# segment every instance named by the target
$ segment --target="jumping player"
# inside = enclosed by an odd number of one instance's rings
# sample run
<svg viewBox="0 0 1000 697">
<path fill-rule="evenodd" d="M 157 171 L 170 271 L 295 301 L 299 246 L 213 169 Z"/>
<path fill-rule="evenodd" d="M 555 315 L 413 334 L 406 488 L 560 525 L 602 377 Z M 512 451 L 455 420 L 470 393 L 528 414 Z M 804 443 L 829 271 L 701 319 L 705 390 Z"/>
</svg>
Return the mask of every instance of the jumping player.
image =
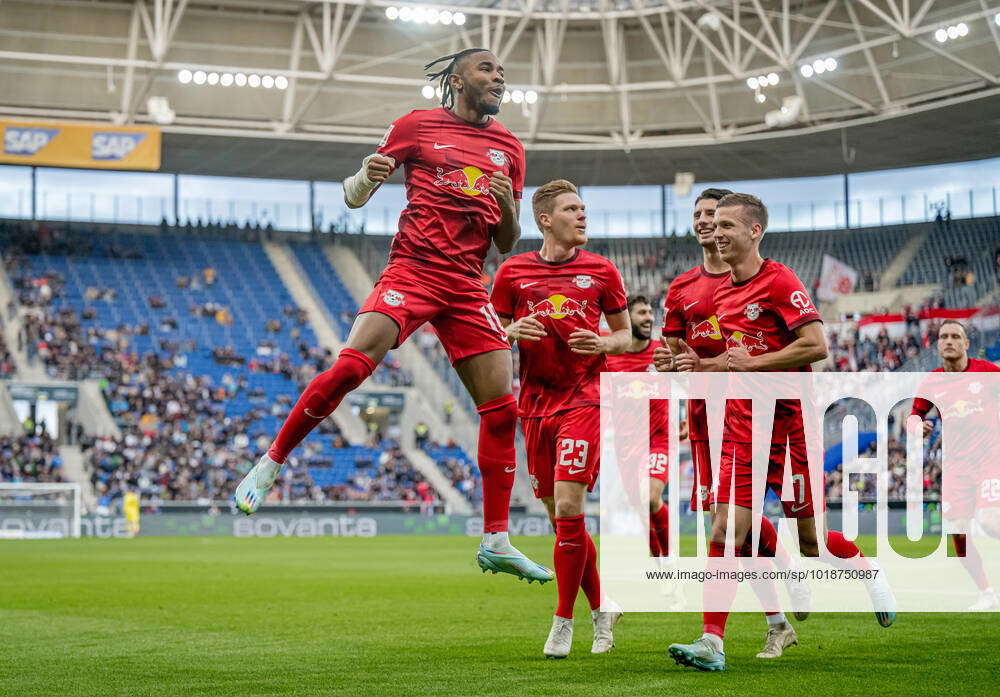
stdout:
<svg viewBox="0 0 1000 697">
<path fill-rule="evenodd" d="M 665 301 L 663 337 L 666 345 L 654 351 L 654 359 L 662 371 L 691 368 L 685 352 L 693 352 L 701 359 L 701 370 L 725 370 L 724 362 L 726 345 L 721 332 L 714 302 L 715 291 L 729 280 L 730 266 L 722 259 L 715 240 L 715 215 L 718 202 L 732 191 L 710 188 L 703 191 L 695 201 L 693 228 L 703 254 L 703 263 L 676 277 L 670 286 Z M 694 467 L 694 478 L 690 505 L 692 511 L 705 510 L 715 514 L 709 498 L 713 482 L 705 400 L 688 400 L 689 436 Z M 779 658 L 785 649 L 797 642 L 796 632 L 783 613 L 763 599 L 774 597 L 773 582 L 762 581 L 753 589 L 762 595 L 768 628 L 764 647 L 757 658 Z M 773 558 L 774 565 L 783 570 L 794 568 L 794 562 L 779 543 L 776 529 L 765 516 L 761 521 L 758 555 Z M 791 597 L 796 619 L 804 620 L 809 616 L 810 590 L 806 582 L 789 578 L 784 582 Z M 742 550 L 745 557 L 751 556 L 749 539 Z M 675 366 L 674 354 L 683 359 Z"/>
<path fill-rule="evenodd" d="M 963 427 L 963 433 L 978 433 L 981 437 L 960 439 L 946 443 L 945 484 L 947 490 L 944 515 L 954 529 L 968 530 L 970 522 L 976 518 L 985 532 L 994 537 L 1000 537 L 1000 482 L 995 463 L 987 454 L 995 451 L 996 414 L 991 405 L 984 408 L 979 404 L 984 400 L 981 384 L 974 382 L 960 388 L 968 392 L 966 405 L 963 409 L 946 410 L 948 418 L 983 420 L 981 425 Z M 946 321 L 939 328 L 937 348 L 943 364 L 934 373 L 1000 372 L 993 362 L 968 357 L 970 343 L 964 325 L 957 321 Z M 982 556 L 966 533 L 950 535 L 955 552 L 979 590 L 981 596 L 968 610 L 973 611 L 987 611 L 1000 607 L 1000 601 L 985 572 Z M 931 436 L 935 423 L 926 416 L 937 408 L 927 399 L 915 398 L 910 412 L 924 419 L 923 429 L 925 437 Z"/>
<path fill-rule="evenodd" d="M 515 474 L 516 400 L 512 393 L 512 365 L 508 340 L 480 279 L 483 263 L 492 242 L 502 254 L 510 251 L 520 236 L 518 216 L 525 167 L 523 145 L 496 119 L 505 89 L 504 70 L 494 53 L 483 49 L 468 49 L 427 64 L 427 70 L 444 63 L 443 70 L 427 74 L 443 88 L 441 108 L 414 111 L 392 123 L 374 154 L 365 157 L 360 170 L 344 182 L 345 201 L 350 208 L 362 207 L 396 168 L 404 166 L 407 197 L 387 265 L 362 307 L 336 364 L 313 380 L 300 397 L 269 450 L 238 486 L 235 497 L 238 508 L 249 515 L 257 510 L 290 452 L 339 405 L 345 395 L 366 380 L 387 352 L 430 321 L 481 415 L 477 460 L 483 479 L 484 536 L 476 557 L 480 568 L 543 582 L 553 579 L 552 572 L 528 559 L 508 541 L 509 502 Z"/>
<path fill-rule="evenodd" d="M 727 349 L 716 361 L 725 360 L 725 370 L 736 372 L 784 371 L 810 371 L 812 362 L 826 358 L 827 350 L 821 319 L 795 272 L 773 260 L 760 257 L 759 245 L 767 225 L 767 210 L 758 198 L 747 194 L 729 194 L 716 203 L 714 238 L 722 260 L 731 266 L 730 278 L 717 289 L 713 298 L 720 334 L 725 338 Z M 724 558 L 729 508 L 734 505 L 736 556 L 743 556 L 742 546 L 752 526 L 752 494 L 751 417 L 749 400 L 730 400 L 727 406 L 719 478 L 714 487 L 709 569 L 716 572 L 732 568 L 731 560 Z M 806 556 L 819 556 L 818 536 L 804 436 L 801 405 L 778 402 L 767 479 L 768 486 L 780 494 L 787 449 L 797 486 L 795 501 L 782 502 L 786 517 L 797 520 L 800 550 Z M 725 670 L 723 638 L 729 611 L 704 611 L 704 635 L 692 644 L 672 644 L 668 652 L 678 663 L 706 670 Z M 880 625 L 889 626 L 895 618 L 895 601 L 882 572 L 866 583 Z M 840 532 L 826 531 L 826 548 L 836 557 L 863 571 L 875 569 Z M 714 599 L 713 605 L 731 605 L 736 593 L 736 583 L 710 579 L 705 585 L 705 595 Z M 704 369 L 696 352 L 683 350 L 676 360 L 696 370 Z"/>
<path fill-rule="evenodd" d="M 586 493 L 593 488 L 599 471 L 600 439 L 600 373 L 606 369 L 604 354 L 619 354 L 629 345 L 630 335 L 626 298 L 620 274 L 609 260 L 581 249 L 587 240 L 585 207 L 572 183 L 558 179 L 539 188 L 532 197 L 534 218 L 544 237 L 541 250 L 511 257 L 498 268 L 491 299 L 511 342 L 519 342 L 521 387 L 519 401 L 522 430 L 525 438 L 531 482 L 536 496 L 544 502 L 556 531 L 554 558 L 559 602 L 543 652 L 547 657 L 565 658 L 571 650 L 574 605 L 581 586 L 589 601 L 594 629 L 592 653 L 605 653 L 613 647 L 612 627 L 622 613 L 600 610 L 601 597 L 596 548 L 585 527 L 584 508 Z M 598 333 L 602 313 L 612 333 L 607 337 Z"/>
</svg>

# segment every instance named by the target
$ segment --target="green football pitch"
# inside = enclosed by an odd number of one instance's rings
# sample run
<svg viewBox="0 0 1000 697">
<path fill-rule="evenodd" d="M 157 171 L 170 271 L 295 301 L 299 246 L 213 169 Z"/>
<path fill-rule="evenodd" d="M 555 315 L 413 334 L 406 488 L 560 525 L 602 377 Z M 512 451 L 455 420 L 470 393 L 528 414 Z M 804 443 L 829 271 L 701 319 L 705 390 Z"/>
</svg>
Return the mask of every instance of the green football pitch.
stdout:
<svg viewBox="0 0 1000 697">
<path fill-rule="evenodd" d="M 798 627 L 801 642 L 776 661 L 756 660 L 765 629 L 760 615 L 742 614 L 731 617 L 727 639 L 728 670 L 723 673 L 703 673 L 675 666 L 665 652 L 669 642 L 694 640 L 700 633 L 700 614 L 629 614 L 616 628 L 617 647 L 610 655 L 591 656 L 589 612 L 580 602 L 573 653 L 567 661 L 546 661 L 541 653 L 555 603 L 556 585 L 528 585 L 506 575 L 481 575 L 473 560 L 476 541 L 465 537 L 413 537 L 276 539 L 174 538 L 0 542 L 0 696 L 218 696 L 513 695 L 773 695 L 996 695 L 1000 625 L 995 614 L 904 614 L 890 629 L 881 629 L 870 614 L 815 614 Z M 551 538 L 517 539 L 522 549 L 540 561 L 551 560 Z"/>
</svg>

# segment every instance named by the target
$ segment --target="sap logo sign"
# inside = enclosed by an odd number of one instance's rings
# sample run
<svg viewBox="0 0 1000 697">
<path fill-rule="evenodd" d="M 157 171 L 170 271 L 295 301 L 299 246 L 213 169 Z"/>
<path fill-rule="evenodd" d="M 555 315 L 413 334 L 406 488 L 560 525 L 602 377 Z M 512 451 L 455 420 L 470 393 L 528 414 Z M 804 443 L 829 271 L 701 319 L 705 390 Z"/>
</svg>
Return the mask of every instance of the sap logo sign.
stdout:
<svg viewBox="0 0 1000 697">
<path fill-rule="evenodd" d="M 37 154 L 40 150 L 49 144 L 61 130 L 56 128 L 24 128 L 7 126 L 4 132 L 4 153 L 10 155 L 17 155 L 28 156 Z"/>
<path fill-rule="evenodd" d="M 145 138 L 145 134 L 137 133 L 95 132 L 92 138 L 92 159 L 97 160 L 121 160 L 134 150 L 141 141 Z"/>
</svg>

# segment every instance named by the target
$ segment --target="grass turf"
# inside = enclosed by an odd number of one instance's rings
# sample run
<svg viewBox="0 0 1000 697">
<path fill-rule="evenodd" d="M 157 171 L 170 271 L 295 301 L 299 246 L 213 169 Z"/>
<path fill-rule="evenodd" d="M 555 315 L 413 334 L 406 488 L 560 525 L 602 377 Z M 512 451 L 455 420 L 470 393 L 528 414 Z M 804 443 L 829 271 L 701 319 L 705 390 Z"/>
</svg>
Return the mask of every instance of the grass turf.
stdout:
<svg viewBox="0 0 1000 697">
<path fill-rule="evenodd" d="M 695 639 L 700 633 L 700 614 L 629 614 L 616 629 L 617 648 L 607 656 L 590 655 L 589 611 L 580 601 L 573 654 L 566 661 L 546 661 L 541 654 L 555 602 L 556 584 L 530 585 L 505 575 L 482 575 L 473 562 L 476 541 L 467 537 L 422 537 L 245 539 L 227 538 L 142 538 L 134 539 L 0 542 L 0 695 L 140 696 L 375 695 L 515 695 L 519 696 L 677 694 L 782 694 L 807 691 L 811 697 L 867 693 L 882 695 L 995 694 L 997 615 L 905 614 L 889 629 L 881 629 L 870 614 L 816 614 L 798 626 L 801 642 L 776 661 L 756 660 L 765 629 L 759 614 L 733 615 L 727 633 L 728 671 L 708 674 L 675 666 L 665 653 L 668 643 Z M 519 538 L 521 549 L 540 561 L 551 560 L 551 538 Z"/>
</svg>

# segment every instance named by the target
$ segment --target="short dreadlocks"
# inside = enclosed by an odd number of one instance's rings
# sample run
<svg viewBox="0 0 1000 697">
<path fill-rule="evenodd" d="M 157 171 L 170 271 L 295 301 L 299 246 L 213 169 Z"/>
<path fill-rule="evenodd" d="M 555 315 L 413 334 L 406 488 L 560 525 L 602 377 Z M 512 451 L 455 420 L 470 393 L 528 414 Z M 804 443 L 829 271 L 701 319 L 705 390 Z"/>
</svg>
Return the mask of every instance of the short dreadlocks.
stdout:
<svg viewBox="0 0 1000 697">
<path fill-rule="evenodd" d="M 437 81 L 441 92 L 441 105 L 446 108 L 451 108 L 454 104 L 454 95 L 448 77 L 455 72 L 455 68 L 463 57 L 476 53 L 483 52 L 489 52 L 489 49 L 481 48 L 469 48 L 462 51 L 446 56 L 441 57 L 424 66 L 425 70 L 430 71 L 426 73 L 427 79 L 431 82 Z M 430 70 L 434 67 L 447 61 L 447 66 L 435 72 Z"/>
</svg>

